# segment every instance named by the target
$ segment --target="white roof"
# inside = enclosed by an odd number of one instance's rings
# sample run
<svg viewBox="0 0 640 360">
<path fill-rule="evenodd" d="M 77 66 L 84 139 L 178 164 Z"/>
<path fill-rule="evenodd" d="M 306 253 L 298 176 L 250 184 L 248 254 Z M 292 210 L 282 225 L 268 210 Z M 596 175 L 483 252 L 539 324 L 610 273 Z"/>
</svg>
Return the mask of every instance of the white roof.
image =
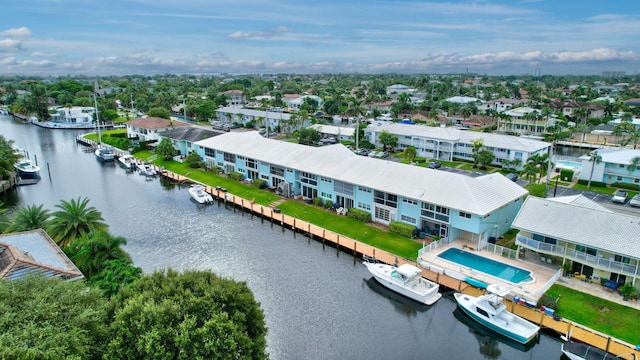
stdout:
<svg viewBox="0 0 640 360">
<path fill-rule="evenodd" d="M 577 244 L 610 252 L 640 258 L 640 241 L 638 241 L 640 232 L 640 218 L 607 210 L 584 197 L 575 199 L 553 198 L 543 198 L 528 196 L 511 226 L 518 229 L 528 231 Z"/>
<path fill-rule="evenodd" d="M 609 148 L 607 149 L 600 149 L 594 150 L 600 155 L 602 159 L 601 163 L 610 163 L 627 165 L 631 163 L 633 158 L 640 157 L 640 149 L 629 149 Z M 589 160 L 590 156 L 591 155 L 587 154 L 580 157 L 580 159 L 585 160 Z"/>
<path fill-rule="evenodd" d="M 445 99 L 445 101 L 453 103 L 458 103 L 463 104 L 475 102 L 483 102 L 483 101 L 479 99 L 474 97 L 458 96 L 455 96 Z"/>
<path fill-rule="evenodd" d="M 520 107 L 516 108 L 513 108 L 506 111 L 504 113 L 510 116 L 517 116 L 522 117 L 527 114 L 531 112 L 536 112 L 541 113 L 541 111 L 540 110 L 529 107 Z"/>
<path fill-rule="evenodd" d="M 280 119 L 289 120 L 291 114 L 280 112 L 271 112 L 260 110 L 246 109 L 242 108 L 226 107 L 222 107 L 218 109 L 217 108 L 216 112 L 221 112 L 233 114 L 238 114 L 238 113 L 249 116 L 260 117 L 267 117 L 270 119 Z"/>
<path fill-rule="evenodd" d="M 433 127 L 421 125 L 399 124 L 391 124 L 393 125 L 374 126 L 370 126 L 364 131 L 375 131 L 380 132 L 385 129 L 390 133 L 396 135 L 430 138 L 470 144 L 473 140 L 482 139 L 484 146 L 488 147 L 509 149 L 514 151 L 533 152 L 550 147 L 550 143 L 532 139 L 515 136 L 462 130 L 452 127 Z"/>
<path fill-rule="evenodd" d="M 450 172 L 403 164 L 391 161 L 360 156 L 355 154 L 340 144 L 319 148 L 264 138 L 254 131 L 249 132 L 232 132 L 199 141 L 198 145 L 326 177 L 414 199 L 439 205 L 482 216 L 490 213 L 510 202 L 520 198 L 529 192 L 497 172 L 475 178 Z"/>
<path fill-rule="evenodd" d="M 309 127 L 317 130 L 321 133 L 323 133 L 338 136 L 346 136 L 350 137 L 354 135 L 355 131 L 355 128 L 349 127 L 342 127 L 320 124 L 314 124 Z"/>
</svg>

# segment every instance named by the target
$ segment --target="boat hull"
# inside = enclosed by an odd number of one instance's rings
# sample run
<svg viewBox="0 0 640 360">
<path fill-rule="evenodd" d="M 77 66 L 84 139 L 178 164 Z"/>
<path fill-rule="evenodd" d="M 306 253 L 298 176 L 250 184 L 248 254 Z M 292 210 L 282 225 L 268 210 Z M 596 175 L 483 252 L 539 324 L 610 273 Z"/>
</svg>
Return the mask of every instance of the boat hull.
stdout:
<svg viewBox="0 0 640 360">
<path fill-rule="evenodd" d="M 529 331 L 523 334 L 515 332 L 509 328 L 502 326 L 479 315 L 476 311 L 476 306 L 474 302 L 475 297 L 460 293 L 455 293 L 454 296 L 459 308 L 469 317 L 485 327 L 499 334 L 522 344 L 526 344 L 534 340 L 537 336 L 539 328 L 532 324 L 531 329 L 537 329 L 534 331 Z M 519 321 L 526 322 L 526 320 L 520 318 L 515 315 L 511 314 L 514 321 Z"/>
<path fill-rule="evenodd" d="M 105 162 L 111 162 L 115 160 L 115 152 L 104 149 L 97 149 L 95 152 L 96 157 L 98 161 Z"/>
<path fill-rule="evenodd" d="M 365 265 L 375 280 L 383 286 L 397 293 L 415 301 L 427 305 L 432 305 L 443 296 L 439 292 L 439 285 L 433 283 L 421 278 L 422 284 L 430 284 L 426 291 L 414 291 L 404 286 L 400 283 L 394 280 L 391 276 L 387 275 L 393 267 L 385 264 L 372 263 L 364 262 Z"/>
<path fill-rule="evenodd" d="M 571 360 L 585 360 L 589 359 L 608 360 L 612 360 L 621 359 L 618 357 L 601 349 L 581 343 L 570 342 L 568 343 L 563 343 L 561 348 L 562 352 L 565 356 Z"/>
<path fill-rule="evenodd" d="M 191 199 L 200 204 L 204 205 L 209 204 L 213 202 L 213 197 L 209 194 L 205 192 L 203 187 L 201 186 L 196 186 L 198 185 L 191 187 L 189 190 L 190 196 L 191 194 Z"/>
</svg>

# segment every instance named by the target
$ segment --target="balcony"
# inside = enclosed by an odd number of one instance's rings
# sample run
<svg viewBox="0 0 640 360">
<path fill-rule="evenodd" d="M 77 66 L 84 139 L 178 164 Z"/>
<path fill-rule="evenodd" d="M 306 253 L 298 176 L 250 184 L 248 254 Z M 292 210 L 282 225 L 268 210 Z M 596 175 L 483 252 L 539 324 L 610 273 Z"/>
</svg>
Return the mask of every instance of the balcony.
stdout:
<svg viewBox="0 0 640 360">
<path fill-rule="evenodd" d="M 560 246 L 541 242 L 535 240 L 521 235 L 517 235 L 516 240 L 517 244 L 531 250 L 542 253 L 551 254 L 584 264 L 602 270 L 633 276 L 638 276 L 640 273 L 638 266 L 616 261 L 611 258 L 607 259 Z"/>
</svg>

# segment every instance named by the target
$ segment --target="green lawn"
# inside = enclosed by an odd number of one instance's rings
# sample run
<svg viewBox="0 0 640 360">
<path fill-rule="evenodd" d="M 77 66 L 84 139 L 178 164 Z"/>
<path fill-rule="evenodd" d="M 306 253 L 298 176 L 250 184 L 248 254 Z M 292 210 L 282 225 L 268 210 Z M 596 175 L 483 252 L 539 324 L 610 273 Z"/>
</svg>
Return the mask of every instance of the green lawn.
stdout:
<svg viewBox="0 0 640 360">
<path fill-rule="evenodd" d="M 638 310 L 615 303 L 556 284 L 545 293 L 557 300 L 559 296 L 557 314 L 565 318 L 632 344 L 640 344 L 640 332 L 637 327 L 637 323 L 640 318 L 640 313 Z"/>
</svg>

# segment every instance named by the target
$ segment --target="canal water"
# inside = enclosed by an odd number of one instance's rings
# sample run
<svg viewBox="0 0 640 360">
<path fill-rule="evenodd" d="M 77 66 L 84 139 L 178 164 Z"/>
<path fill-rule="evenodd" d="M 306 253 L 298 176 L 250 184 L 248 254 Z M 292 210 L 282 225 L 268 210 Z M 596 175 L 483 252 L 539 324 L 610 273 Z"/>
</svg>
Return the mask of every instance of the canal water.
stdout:
<svg viewBox="0 0 640 360">
<path fill-rule="evenodd" d="M 454 312 L 456 306 L 452 296 L 445 296 L 432 307 L 424 307 L 389 292 L 371 280 L 364 266 L 352 256 L 258 218 L 222 205 L 200 206 L 190 200 L 187 188 L 163 183 L 159 179 L 149 180 L 135 173 L 128 173 L 114 164 L 102 164 L 74 140 L 79 131 L 44 129 L 0 116 L 0 134 L 28 151 L 31 159 L 36 159 L 41 169 L 42 180 L 38 184 L 19 187 L 0 197 L 7 206 L 42 205 L 54 212 L 59 201 L 88 196 L 90 205 L 101 211 L 113 234 L 127 238 L 126 250 L 145 272 L 170 267 L 176 269 L 209 269 L 223 276 L 247 282 L 264 311 L 268 328 L 268 351 L 272 359 L 557 359 L 561 356 L 559 339 L 543 333 L 539 342 L 529 349 L 522 349 L 498 339 Z"/>
</svg>

